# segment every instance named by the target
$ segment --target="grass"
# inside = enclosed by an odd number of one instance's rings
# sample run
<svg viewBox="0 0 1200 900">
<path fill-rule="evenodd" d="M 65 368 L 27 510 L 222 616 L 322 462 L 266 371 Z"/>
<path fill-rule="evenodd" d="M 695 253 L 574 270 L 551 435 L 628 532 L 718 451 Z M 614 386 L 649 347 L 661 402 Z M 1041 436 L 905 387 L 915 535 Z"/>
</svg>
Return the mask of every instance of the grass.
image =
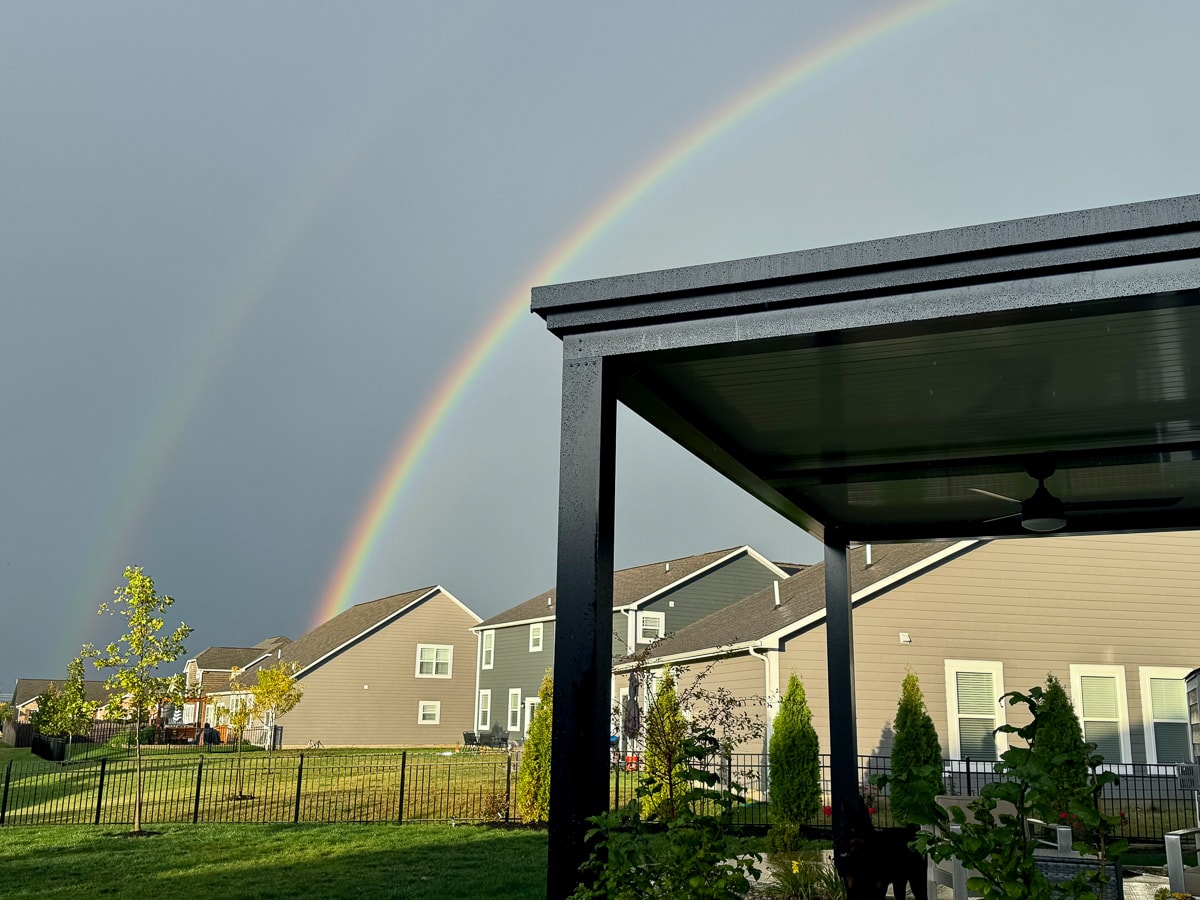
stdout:
<svg viewBox="0 0 1200 900">
<path fill-rule="evenodd" d="M 290 823 L 297 814 L 297 784 L 301 787 L 298 815 L 301 822 L 371 822 L 475 820 L 492 821 L 504 817 L 505 803 L 515 783 L 515 769 L 511 772 L 507 755 L 454 757 L 411 751 L 403 761 L 399 754 L 305 753 L 302 767 L 297 753 L 256 754 L 243 758 L 240 785 L 236 758 L 228 754 L 176 753 L 152 755 L 144 759 L 145 793 L 144 820 L 151 823 L 230 822 Z M 4 823 L 10 825 L 92 824 L 96 819 L 99 798 L 99 824 L 131 823 L 135 776 L 135 761 L 123 756 L 106 760 L 101 790 L 101 761 L 91 758 L 65 765 L 37 760 L 26 753 L 25 758 L 13 758 Z"/>
<path fill-rule="evenodd" d="M 127 838 L 105 827 L 36 827 L 0 830 L 0 897 L 13 898 L 180 897 L 229 898 L 336 898 L 352 896 L 430 900 L 471 897 L 543 898 L 546 867 L 546 835 L 540 831 L 438 826 L 368 827 L 352 825 L 164 826 L 160 834 L 147 838 Z"/>
</svg>

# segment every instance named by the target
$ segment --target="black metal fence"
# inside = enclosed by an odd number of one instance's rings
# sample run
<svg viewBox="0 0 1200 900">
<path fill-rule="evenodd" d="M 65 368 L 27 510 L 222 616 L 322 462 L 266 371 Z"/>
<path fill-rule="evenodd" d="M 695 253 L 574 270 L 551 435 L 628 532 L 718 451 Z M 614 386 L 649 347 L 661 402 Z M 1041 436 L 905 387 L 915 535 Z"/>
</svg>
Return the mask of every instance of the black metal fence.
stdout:
<svg viewBox="0 0 1200 900">
<path fill-rule="evenodd" d="M 519 753 L 445 754 L 413 751 L 348 754 L 321 752 L 304 754 L 204 753 L 192 745 L 190 755 L 148 752 L 144 757 L 144 823 L 497 822 L 514 820 Z M 82 758 L 63 764 L 10 760 L 0 772 L 0 825 L 129 824 L 133 819 L 136 761 L 120 753 L 97 759 Z M 1114 767 L 1121 781 L 1104 791 L 1105 812 L 1125 814 L 1124 836 L 1139 842 L 1159 842 L 1164 832 L 1197 824 L 1193 793 L 1180 790 L 1172 766 L 1129 765 Z M 754 753 L 710 759 L 707 765 L 724 785 L 736 784 L 746 801 L 735 810 L 739 824 L 761 828 L 771 824 L 767 759 Z M 859 759 L 860 788 L 877 825 L 893 825 L 887 791 L 875 788 L 873 777 L 889 771 L 889 758 L 864 756 Z M 947 764 L 946 789 L 951 795 L 970 796 L 996 777 L 991 762 L 954 761 Z M 614 765 L 610 782 L 612 807 L 622 807 L 637 794 L 641 760 Z M 831 826 L 829 806 L 820 809 L 812 827 L 823 830 Z M 822 795 L 829 797 L 829 762 L 822 758 Z"/>
<path fill-rule="evenodd" d="M 60 762 L 112 756 L 114 752 L 135 753 L 135 726 L 124 722 L 97 721 L 93 723 L 87 734 L 71 737 L 46 736 L 34 730 L 26 744 L 34 754 L 49 761 Z M 144 726 L 142 730 L 142 748 L 154 753 L 180 752 L 195 753 L 197 748 L 195 740 L 178 739 L 179 729 Z M 274 740 L 271 749 L 277 749 L 281 741 L 281 728 L 276 725 L 273 729 L 264 727 L 248 728 L 243 734 L 241 749 L 251 751 L 267 749 L 267 744 Z M 217 739 L 217 733 L 214 729 L 211 733 L 215 742 L 202 744 L 206 752 L 237 752 L 236 742 L 231 738 L 224 743 Z M 192 729 L 187 731 L 191 738 Z"/>
<path fill-rule="evenodd" d="M 245 757 L 195 753 L 189 760 L 176 755 L 149 756 L 143 760 L 143 823 L 228 823 L 455 822 L 508 821 L 512 815 L 516 770 L 513 757 L 507 754 L 455 757 L 409 752 L 350 756 L 258 754 Z M 124 757 L 60 765 L 10 760 L 2 771 L 0 787 L 0 825 L 129 824 L 133 821 L 137 762 Z"/>
</svg>

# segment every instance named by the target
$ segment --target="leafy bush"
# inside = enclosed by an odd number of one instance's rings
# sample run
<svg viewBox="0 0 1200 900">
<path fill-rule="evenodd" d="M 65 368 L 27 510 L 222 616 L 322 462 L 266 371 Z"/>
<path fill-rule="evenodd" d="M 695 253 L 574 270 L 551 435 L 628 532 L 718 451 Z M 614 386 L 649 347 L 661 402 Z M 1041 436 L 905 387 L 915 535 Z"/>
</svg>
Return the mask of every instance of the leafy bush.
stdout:
<svg viewBox="0 0 1200 900">
<path fill-rule="evenodd" d="M 785 849 L 781 844 L 799 833 L 799 826 L 807 823 L 816 816 L 821 804 L 820 781 L 820 748 L 803 685 L 793 672 L 777 713 L 769 746 L 770 772 L 770 798 L 774 835 L 771 842 L 774 847 Z"/>
<path fill-rule="evenodd" d="M 646 812 L 651 816 L 672 819 L 679 813 L 684 789 L 683 781 L 686 765 L 685 743 L 688 738 L 688 728 L 676 690 L 674 675 L 668 670 L 663 676 L 653 697 L 646 717 L 645 736 L 646 777 L 654 786 L 653 801 Z"/>
<path fill-rule="evenodd" d="M 734 835 L 733 809 L 744 802 L 737 783 L 718 790 L 719 775 L 695 766 L 720 750 L 720 744 L 709 729 L 685 737 L 676 816 L 667 819 L 664 833 L 651 835 L 643 810 L 660 804 L 661 784 L 645 779 L 626 808 L 590 818 L 595 827 L 586 836 L 594 851 L 580 871 L 586 881 L 571 895 L 573 900 L 636 900 L 653 897 L 668 900 L 732 900 L 746 896 L 750 887 L 748 876 L 756 878 L 761 874 L 756 865 L 761 858 L 756 854 L 738 856 Z M 713 809 L 713 813 L 700 813 L 701 809 Z"/>
<path fill-rule="evenodd" d="M 1038 809 L 1041 818 L 1051 823 L 1070 815 L 1072 804 L 1085 796 L 1088 789 L 1087 747 L 1071 701 L 1058 679 L 1052 674 L 1048 674 L 1040 707 L 1037 739 L 1032 752 L 1033 757 L 1048 773 L 1053 783 L 1048 796 Z"/>
<path fill-rule="evenodd" d="M 834 866 L 817 854 L 792 854 L 772 859 L 769 864 L 775 882 L 768 890 L 771 895 L 788 900 L 845 900 L 845 887 Z"/>
<path fill-rule="evenodd" d="M 516 811 L 518 816 L 526 822 L 543 822 L 548 819 L 549 809 L 551 748 L 553 703 L 553 675 L 548 669 L 539 690 L 538 705 L 531 722 L 521 758 L 516 791 Z"/>
<path fill-rule="evenodd" d="M 902 683 L 902 689 L 894 724 L 895 733 L 891 761 L 891 775 L 888 780 L 891 787 L 890 803 L 892 815 L 898 824 L 905 825 L 927 820 L 936 796 L 945 792 L 942 776 L 943 760 L 936 728 L 926 709 L 918 678 L 914 672 L 908 671 Z"/>
<path fill-rule="evenodd" d="M 1100 801 L 1105 787 L 1119 780 L 1112 773 L 1099 771 L 1104 762 L 1088 743 L 1075 754 L 1056 754 L 1050 770 L 1036 753 L 1046 707 L 1046 692 L 1038 685 L 1025 694 L 1011 691 L 1000 698 L 1011 706 L 1022 704 L 1028 708 L 1032 719 L 1021 729 L 1007 724 L 999 730 L 1022 737 L 1026 745 L 1009 747 L 994 768 L 1001 780 L 983 785 L 979 797 L 969 805 L 971 816 L 956 806 L 948 811 L 935 807 L 933 811 L 934 832 L 920 832 L 914 846 L 939 861 L 953 857 L 980 874 L 968 880 L 968 890 L 988 900 L 1010 900 L 1014 897 L 1042 900 L 1103 896 L 1103 885 L 1111 879 L 1111 865 L 1128 847 L 1128 841 L 1113 839 L 1122 822 L 1120 816 L 1103 814 Z M 1067 881 L 1052 884 L 1039 869 L 1032 854 L 1037 843 L 1026 830 L 1026 821 L 1053 800 L 1057 786 L 1052 768 L 1059 765 L 1078 765 L 1081 761 L 1088 769 L 1087 791 L 1072 801 L 1071 811 L 1085 831 L 1073 848 L 1097 857 L 1097 871 L 1079 874 Z M 995 812 L 1001 801 L 1012 803 L 1015 814 Z M 951 823 L 958 826 L 958 831 L 949 830 Z"/>
</svg>

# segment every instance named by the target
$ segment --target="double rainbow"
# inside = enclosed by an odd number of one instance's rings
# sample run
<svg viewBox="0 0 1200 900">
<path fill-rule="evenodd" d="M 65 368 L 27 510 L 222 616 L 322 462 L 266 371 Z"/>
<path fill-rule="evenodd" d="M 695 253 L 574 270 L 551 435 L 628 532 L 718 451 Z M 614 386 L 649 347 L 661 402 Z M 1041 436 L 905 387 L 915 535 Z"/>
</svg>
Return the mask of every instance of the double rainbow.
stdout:
<svg viewBox="0 0 1200 900">
<path fill-rule="evenodd" d="M 528 312 L 530 286 L 554 282 L 569 263 L 654 187 L 703 148 L 772 103 L 838 63 L 950 6 L 955 0 L 921 0 L 899 4 L 840 33 L 777 70 L 681 136 L 625 182 L 528 273 L 464 350 L 397 442 L 387 465 L 379 476 L 327 582 L 312 621 L 313 628 L 349 607 L 354 602 L 371 598 L 355 598 L 356 585 L 380 535 L 440 428 L 480 371 L 518 321 Z"/>
</svg>

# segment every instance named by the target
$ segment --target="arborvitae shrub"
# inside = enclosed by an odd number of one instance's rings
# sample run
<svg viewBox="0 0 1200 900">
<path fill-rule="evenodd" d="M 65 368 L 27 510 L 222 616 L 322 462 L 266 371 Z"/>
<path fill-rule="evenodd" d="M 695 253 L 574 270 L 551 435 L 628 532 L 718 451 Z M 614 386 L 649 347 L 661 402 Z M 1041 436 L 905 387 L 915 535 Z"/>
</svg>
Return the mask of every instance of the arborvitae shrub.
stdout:
<svg viewBox="0 0 1200 900">
<path fill-rule="evenodd" d="M 821 802 L 819 741 L 812 723 L 812 714 L 807 702 L 803 684 L 793 672 L 779 707 L 769 745 L 769 774 L 771 818 L 779 827 L 773 826 L 772 844 L 794 840 L 799 834 L 798 826 L 805 824 L 815 817 Z"/>
<path fill-rule="evenodd" d="M 685 766 L 685 745 L 688 735 L 688 724 L 684 718 L 673 675 L 668 669 L 660 681 L 649 706 L 645 726 L 646 781 L 656 792 L 651 796 L 647 814 L 670 820 L 680 812 L 678 799 L 684 787 L 682 779 Z"/>
<path fill-rule="evenodd" d="M 1051 673 L 1047 677 L 1044 693 L 1041 699 L 1036 736 L 1031 749 L 1031 758 L 1043 767 L 1052 780 L 1051 800 L 1038 812 L 1048 821 L 1057 821 L 1060 813 L 1069 811 L 1071 799 L 1077 799 L 1088 790 L 1088 773 L 1086 761 L 1089 752 L 1071 701 L 1059 680 Z"/>
<path fill-rule="evenodd" d="M 909 670 L 902 683 L 902 690 L 894 723 L 894 735 L 891 760 L 891 784 L 890 806 L 892 815 L 898 824 L 926 822 L 935 797 L 945 791 L 942 775 L 943 760 L 936 728 L 926 709 L 917 675 Z"/>
<path fill-rule="evenodd" d="M 553 707 L 553 674 L 548 670 L 539 689 L 538 704 L 529 726 L 529 732 L 523 748 L 517 782 L 516 801 L 516 813 L 525 822 L 543 822 L 548 820 L 550 796 L 551 735 Z"/>
</svg>

